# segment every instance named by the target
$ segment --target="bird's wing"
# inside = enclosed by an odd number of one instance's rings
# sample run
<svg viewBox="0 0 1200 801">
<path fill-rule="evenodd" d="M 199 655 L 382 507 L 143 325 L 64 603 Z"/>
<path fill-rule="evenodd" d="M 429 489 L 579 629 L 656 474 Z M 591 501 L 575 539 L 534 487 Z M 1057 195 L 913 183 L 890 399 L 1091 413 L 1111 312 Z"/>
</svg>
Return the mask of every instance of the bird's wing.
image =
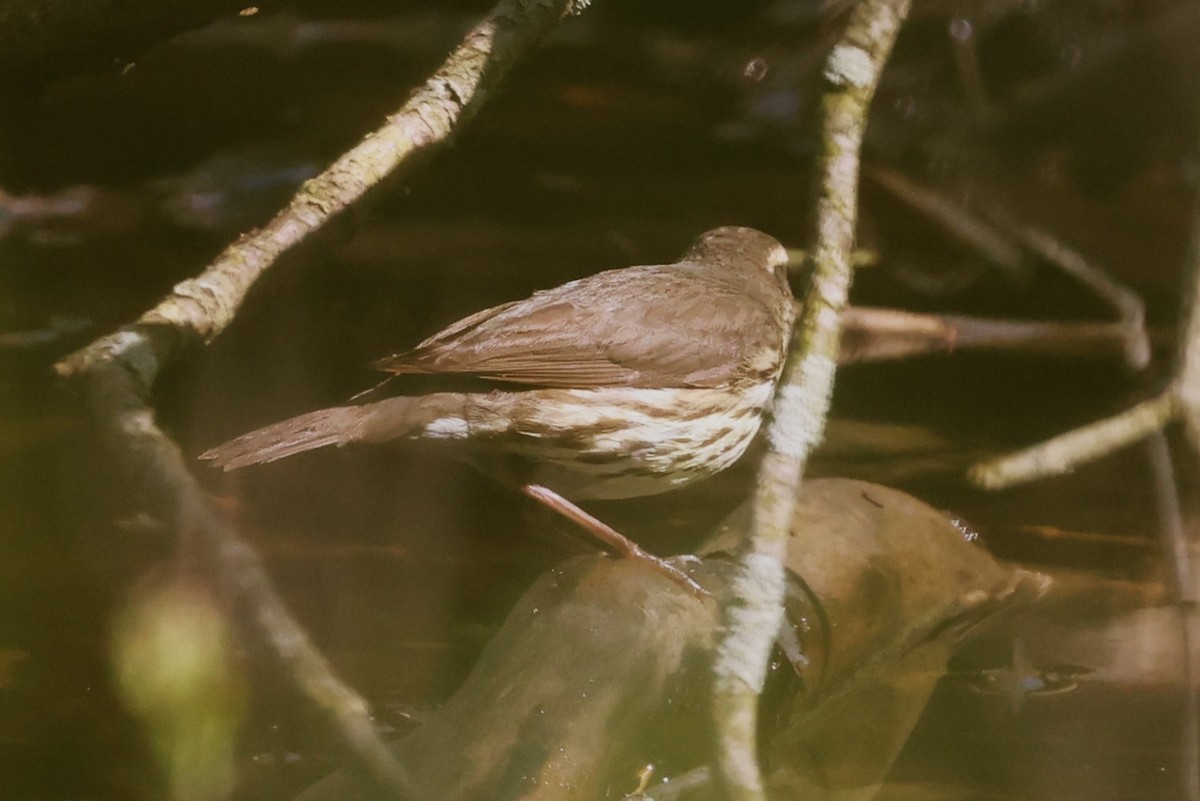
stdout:
<svg viewBox="0 0 1200 801">
<path fill-rule="evenodd" d="M 438 333 L 408 352 L 394 355 L 375 363 L 378 368 L 395 374 L 418 373 L 462 374 L 500 381 L 564 388 L 615 386 L 653 387 L 672 386 L 719 386 L 743 370 L 762 350 L 777 346 L 777 324 L 772 323 L 773 311 L 761 292 L 749 292 L 722 276 L 676 264 L 608 271 L 474 314 Z"/>
</svg>

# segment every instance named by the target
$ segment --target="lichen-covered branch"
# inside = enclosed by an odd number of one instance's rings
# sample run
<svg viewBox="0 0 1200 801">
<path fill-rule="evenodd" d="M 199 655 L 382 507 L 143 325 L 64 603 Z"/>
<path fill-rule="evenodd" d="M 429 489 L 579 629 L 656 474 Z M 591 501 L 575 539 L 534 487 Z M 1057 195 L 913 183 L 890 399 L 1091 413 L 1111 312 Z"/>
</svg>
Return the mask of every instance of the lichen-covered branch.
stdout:
<svg viewBox="0 0 1200 801">
<path fill-rule="evenodd" d="M 1180 752 L 1184 758 L 1180 779 L 1183 799 L 1200 800 L 1200 758 L 1196 758 L 1200 734 L 1200 705 L 1195 682 L 1195 653 L 1200 634 L 1196 611 L 1197 584 L 1179 507 L 1179 493 L 1164 428 L 1173 422 L 1183 422 L 1192 450 L 1200 454 L 1200 196 L 1194 200 L 1192 230 L 1184 273 L 1183 302 L 1174 380 L 1159 395 L 1111 417 L 1083 426 L 1021 451 L 975 465 L 968 473 L 969 480 L 986 489 L 1000 489 L 1024 482 L 1066 472 L 1079 465 L 1145 439 L 1155 480 L 1156 498 L 1165 558 L 1178 605 L 1180 626 L 1181 676 L 1185 700 Z M 1140 329 L 1144 316 L 1141 302 L 1124 288 L 1092 269 L 1078 256 L 1043 234 L 1028 229 L 1021 241 L 1088 285 L 1117 309 L 1126 325 Z M 1127 341 L 1127 358 L 1133 366 L 1143 366 L 1149 359 L 1149 342 L 1144 333 Z"/>
<path fill-rule="evenodd" d="M 204 562 L 212 581 L 230 602 L 245 633 L 276 659 L 282 673 L 325 713 L 354 761 L 392 798 L 412 797 L 406 775 L 376 734 L 363 699 L 335 675 L 274 590 L 256 553 L 213 511 L 176 445 L 157 425 L 149 397 L 159 371 L 188 347 L 211 341 L 230 323 L 250 287 L 279 256 L 321 229 L 332 218 L 379 185 L 407 174 L 420 158 L 433 154 L 479 106 L 508 69 L 563 17 L 583 9 L 585 0 L 504 0 L 486 20 L 473 29 L 439 69 L 376 131 L 301 188 L 287 207 L 261 230 L 247 234 L 226 249 L 201 275 L 177 285 L 169 296 L 132 324 L 100 339 L 55 366 L 60 374 L 78 381 L 94 416 L 99 438 L 140 491 L 149 511 L 178 532 L 180 543 Z"/>
<path fill-rule="evenodd" d="M 1113 416 L 1067 432 L 1037 445 L 992 461 L 980 463 L 970 469 L 968 476 L 975 485 L 988 489 L 1001 489 L 1043 476 L 1062 474 L 1081 464 L 1137 442 L 1162 427 L 1175 416 L 1177 405 L 1174 393 L 1169 391 Z"/>
<path fill-rule="evenodd" d="M 1174 379 L 1161 394 L 1109 418 L 1083 426 L 1026 449 L 975 465 L 968 473 L 969 481 L 988 489 L 1001 489 L 1021 483 L 1066 472 L 1083 463 L 1102 457 L 1163 429 L 1172 422 L 1182 422 L 1194 450 L 1200 454 L 1200 201 L 1195 201 L 1194 218 L 1188 257 L 1184 267 L 1184 295 Z M 1108 295 L 1115 306 L 1130 316 L 1140 317 L 1140 306 L 1132 306 L 1111 289 L 1095 288 Z M 1129 343 L 1135 357 L 1149 347 L 1144 340 Z"/>
<path fill-rule="evenodd" d="M 830 400 L 839 345 L 841 311 L 846 305 L 852 274 L 851 260 L 856 216 L 860 152 L 870 101 L 910 4 L 908 0 L 863 0 L 852 10 L 845 32 L 826 60 L 822 106 L 822 156 L 813 253 L 814 270 L 775 402 L 775 417 L 769 430 L 769 448 L 760 468 L 751 538 L 721 604 L 721 632 L 714 663 L 713 713 L 718 734 L 718 771 L 730 798 L 760 801 L 765 797 L 757 750 L 757 701 L 766 673 L 771 646 L 782 622 L 785 575 L 783 560 L 800 480 L 811 449 L 821 437 Z"/>
<path fill-rule="evenodd" d="M 1178 605 L 1182 662 L 1180 675 L 1185 697 L 1179 750 L 1183 757 L 1181 776 L 1181 798 L 1191 801 L 1200 801 L 1200 693 L 1197 689 L 1197 658 L 1200 647 L 1200 616 L 1197 609 L 1198 579 L 1192 557 L 1194 550 L 1188 540 L 1179 506 L 1179 493 L 1172 461 L 1165 437 L 1159 434 L 1150 441 L 1152 463 L 1155 467 L 1159 512 L 1164 550 Z M 1177 356 L 1177 412 L 1182 419 L 1193 454 L 1200 454 L 1200 197 L 1193 199 L 1193 220 L 1185 270 L 1183 322 Z"/>
<path fill-rule="evenodd" d="M 324 227 L 326 223 L 382 183 L 395 183 L 449 141 L 457 126 L 471 118 L 510 68 L 565 16 L 581 12 L 587 0 L 503 0 L 486 19 L 467 34 L 462 43 L 386 123 L 340 157 L 321 174 L 302 185 L 287 207 L 261 229 L 246 235 L 224 250 L 200 276 L 180 283 L 166 299 L 143 315 L 131 329 L 116 333 L 71 356 L 58 367 L 61 374 L 75 373 L 97 359 L 106 360 L 126 354 L 131 335 L 150 344 L 138 357 L 154 361 L 136 364 L 138 377 L 150 385 L 159 362 L 173 358 L 183 347 L 211 341 L 230 323 L 250 287 L 278 257 Z"/>
</svg>

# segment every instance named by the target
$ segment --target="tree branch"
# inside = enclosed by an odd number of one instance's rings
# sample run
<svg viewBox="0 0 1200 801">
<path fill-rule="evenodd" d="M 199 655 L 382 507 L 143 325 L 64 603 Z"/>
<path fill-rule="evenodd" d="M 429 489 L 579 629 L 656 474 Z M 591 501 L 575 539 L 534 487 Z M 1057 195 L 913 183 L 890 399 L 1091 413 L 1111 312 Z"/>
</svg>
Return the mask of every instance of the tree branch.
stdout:
<svg viewBox="0 0 1200 801">
<path fill-rule="evenodd" d="M 455 129 L 474 114 L 506 72 L 562 18 L 582 11 L 587 0 L 504 0 L 471 32 L 435 73 L 379 128 L 297 192 L 291 203 L 266 226 L 229 246 L 201 275 L 178 284 L 170 295 L 132 324 L 102 338 L 57 364 L 57 372 L 80 382 L 103 444 L 134 481 L 152 513 L 167 522 L 185 545 L 201 555 L 216 586 L 231 600 L 244 634 L 265 645 L 289 680 L 324 713 L 359 766 L 392 797 L 411 797 L 407 776 L 376 734 L 365 701 L 335 675 L 276 593 L 256 553 L 214 512 L 175 443 L 156 425 L 149 397 L 159 371 L 188 348 L 214 339 L 232 320 L 252 284 L 284 253 L 324 227 L 332 218 L 384 182 L 396 182 L 447 142 Z"/>
<path fill-rule="evenodd" d="M 718 771 L 731 799 L 758 801 L 765 798 L 757 751 L 757 701 L 766 673 L 770 650 L 782 621 L 785 584 L 784 556 L 799 483 L 810 451 L 820 439 L 831 396 L 840 335 L 840 313 L 845 306 L 852 277 L 851 259 L 856 215 L 860 151 L 869 105 L 880 75 L 910 5 L 909 0 L 864 0 L 854 8 L 841 39 L 826 59 L 826 87 L 822 100 L 823 152 L 813 251 L 814 271 L 775 402 L 775 418 L 769 430 L 769 447 L 760 468 L 750 540 L 721 604 L 721 632 L 714 663 L 713 711 L 718 734 Z"/>
<path fill-rule="evenodd" d="M 982 488 L 999 489 L 1036 479 L 1066 472 L 1081 464 L 1109 454 L 1163 429 L 1172 422 L 1183 422 L 1194 452 L 1200 453 L 1200 199 L 1196 199 L 1189 252 L 1185 265 L 1183 306 L 1174 379 L 1161 394 L 1109 418 L 1074 429 L 1035 446 L 975 465 L 968 471 L 968 479 Z M 1122 299 L 1122 290 L 1098 285 L 1096 276 L 1079 276 L 1130 319 L 1141 319 L 1140 302 L 1130 305 L 1128 298 Z M 1137 361 L 1148 351 L 1148 340 L 1133 338 L 1127 342 L 1132 360 Z"/>
<path fill-rule="evenodd" d="M 986 489 L 1002 489 L 1040 477 L 1066 473 L 1079 465 L 1134 443 L 1159 430 L 1177 414 L 1176 394 L 1169 391 L 1118 414 L 1059 435 L 1050 440 L 994 460 L 977 464 L 970 469 L 968 477 L 976 485 Z"/>
<path fill-rule="evenodd" d="M 1123 322 L 1095 323 L 1000 319 L 954 315 L 917 313 L 887 308 L 852 306 L 845 309 L 839 362 L 843 364 L 893 360 L 928 354 L 982 350 L 996 350 L 1064 357 L 1128 357 L 1129 327 Z"/>
</svg>

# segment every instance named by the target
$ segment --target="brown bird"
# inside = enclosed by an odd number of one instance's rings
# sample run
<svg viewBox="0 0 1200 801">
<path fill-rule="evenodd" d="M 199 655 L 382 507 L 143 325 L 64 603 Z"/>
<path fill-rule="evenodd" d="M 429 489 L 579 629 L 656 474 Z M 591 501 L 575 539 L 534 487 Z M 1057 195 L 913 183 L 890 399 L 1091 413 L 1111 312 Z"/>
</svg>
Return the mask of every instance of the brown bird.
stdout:
<svg viewBox="0 0 1200 801">
<path fill-rule="evenodd" d="M 781 372 L 795 313 L 786 274 L 787 253 L 777 240 L 752 228 L 722 227 L 701 234 L 676 263 L 609 270 L 485 310 L 461 320 L 407 351 L 382 359 L 375 366 L 390 373 L 471 376 L 507 384 L 510 388 L 483 393 L 442 392 L 322 409 L 253 431 L 207 451 L 202 457 L 231 470 L 330 445 L 408 440 L 442 441 L 451 453 L 576 521 L 625 554 L 648 558 L 676 578 L 691 582 L 680 571 L 645 554 L 632 543 L 567 500 L 612 499 L 658 494 L 713 475 L 735 463 L 751 443 L 769 406 Z"/>
</svg>

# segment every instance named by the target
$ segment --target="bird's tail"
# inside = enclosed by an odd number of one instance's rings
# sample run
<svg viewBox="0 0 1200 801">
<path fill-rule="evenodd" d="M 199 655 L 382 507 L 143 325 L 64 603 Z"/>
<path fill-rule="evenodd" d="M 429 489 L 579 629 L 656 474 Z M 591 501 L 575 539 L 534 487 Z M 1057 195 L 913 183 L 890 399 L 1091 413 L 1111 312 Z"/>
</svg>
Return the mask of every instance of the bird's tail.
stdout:
<svg viewBox="0 0 1200 801">
<path fill-rule="evenodd" d="M 332 445 L 342 446 L 353 442 L 379 442 L 391 439 L 421 437 L 432 423 L 435 428 L 468 428 L 464 412 L 464 397 L 450 392 L 415 397 L 397 397 L 365 405 L 327 408 L 298 416 L 242 435 L 203 453 L 200 458 L 211 461 L 228 471 L 251 465 L 271 462 L 307 451 Z"/>
</svg>

